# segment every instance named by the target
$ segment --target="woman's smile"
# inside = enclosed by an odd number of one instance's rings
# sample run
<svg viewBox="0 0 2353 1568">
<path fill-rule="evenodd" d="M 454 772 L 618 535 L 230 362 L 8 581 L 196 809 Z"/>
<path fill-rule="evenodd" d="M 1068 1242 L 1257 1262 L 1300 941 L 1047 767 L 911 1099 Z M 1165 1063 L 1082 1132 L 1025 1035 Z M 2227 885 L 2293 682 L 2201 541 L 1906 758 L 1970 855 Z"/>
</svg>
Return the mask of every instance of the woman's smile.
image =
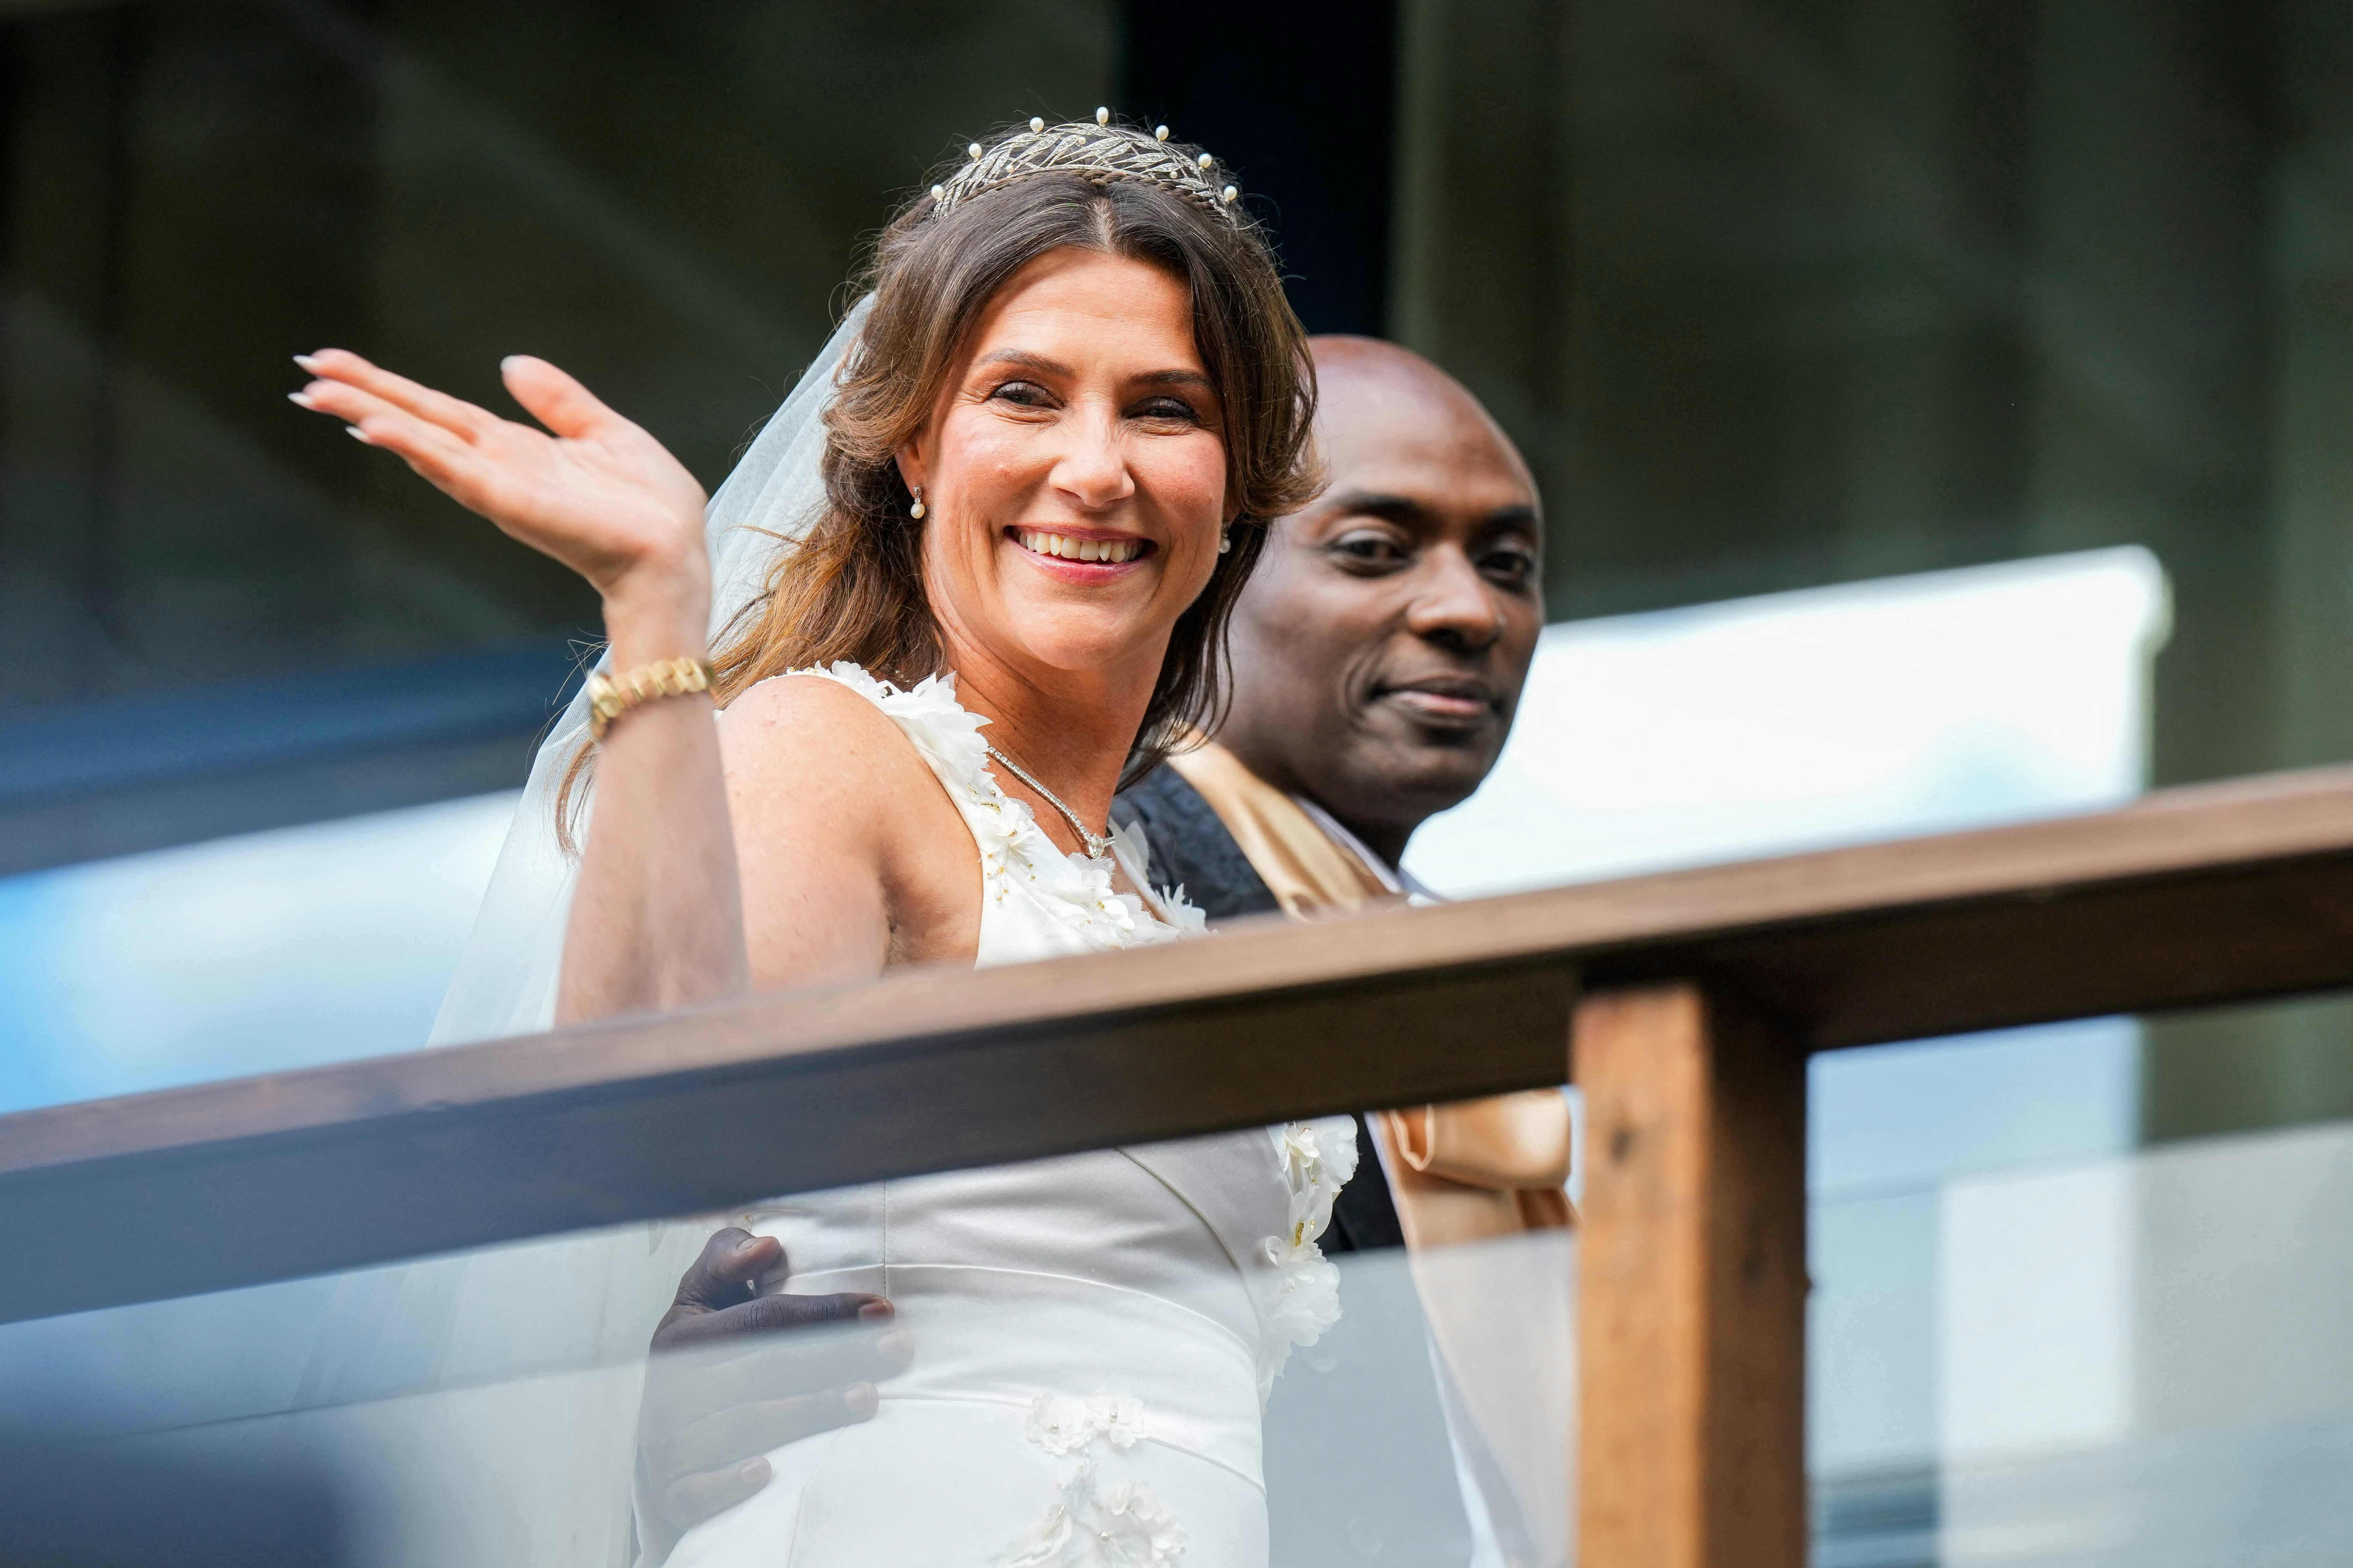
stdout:
<svg viewBox="0 0 2353 1568">
<path fill-rule="evenodd" d="M 1155 552 L 1153 542 L 1139 535 L 1103 530 L 1063 527 L 1047 528 L 1017 525 L 1007 530 L 1007 538 L 1040 569 L 1066 581 L 1098 584 L 1126 574 Z"/>
</svg>

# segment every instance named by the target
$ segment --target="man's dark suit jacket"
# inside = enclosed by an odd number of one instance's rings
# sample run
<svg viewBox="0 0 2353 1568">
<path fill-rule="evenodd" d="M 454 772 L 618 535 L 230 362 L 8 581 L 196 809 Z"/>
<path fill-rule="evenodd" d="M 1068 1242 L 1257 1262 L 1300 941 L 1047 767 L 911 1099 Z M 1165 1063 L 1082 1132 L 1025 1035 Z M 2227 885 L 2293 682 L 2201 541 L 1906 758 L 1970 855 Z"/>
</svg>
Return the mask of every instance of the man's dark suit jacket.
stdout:
<svg viewBox="0 0 2353 1568">
<path fill-rule="evenodd" d="M 1358 1171 L 1341 1193 L 1321 1246 L 1342 1259 L 1342 1318 L 1317 1344 L 1295 1352 L 1267 1408 L 1265 1464 L 1274 1568 L 1336 1568 L 1375 1562 L 1421 1568 L 1459 1568 L 1470 1559 L 1471 1542 L 1424 1321 L 1406 1262 L 1398 1215 L 1362 1117 L 1357 1118 Z M 1143 826 L 1154 887 L 1178 888 L 1212 922 L 1281 910 L 1279 903 L 1203 797 L 1165 765 L 1114 800 L 1114 819 Z"/>
</svg>

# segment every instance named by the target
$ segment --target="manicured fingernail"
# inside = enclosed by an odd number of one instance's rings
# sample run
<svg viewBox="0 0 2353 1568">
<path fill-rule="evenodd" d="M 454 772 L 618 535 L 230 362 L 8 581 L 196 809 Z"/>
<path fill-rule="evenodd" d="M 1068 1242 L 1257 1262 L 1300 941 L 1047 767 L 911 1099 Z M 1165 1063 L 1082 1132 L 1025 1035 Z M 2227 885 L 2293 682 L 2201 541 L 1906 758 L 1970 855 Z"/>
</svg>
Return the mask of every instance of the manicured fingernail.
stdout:
<svg viewBox="0 0 2353 1568">
<path fill-rule="evenodd" d="M 734 1256 L 740 1257 L 750 1254 L 760 1243 L 763 1238 L 756 1237 L 748 1237 L 734 1247 Z"/>
<path fill-rule="evenodd" d="M 510 373 L 522 362 L 523 356 L 516 355 L 510 355 L 502 358 L 500 363 L 502 373 Z"/>
<path fill-rule="evenodd" d="M 846 1408 L 851 1415 L 862 1417 L 871 1414 L 877 1405 L 878 1396 L 876 1389 L 870 1384 L 860 1384 L 852 1386 L 844 1393 L 843 1401 Z"/>
<path fill-rule="evenodd" d="M 740 1465 L 737 1474 L 739 1479 L 747 1484 L 763 1484 L 768 1478 L 768 1464 L 764 1458 L 754 1458 Z"/>
<path fill-rule="evenodd" d="M 912 1338 L 904 1329 L 894 1329 L 878 1338 L 875 1348 L 882 1353 L 894 1358 L 909 1353 L 912 1349 Z"/>
<path fill-rule="evenodd" d="M 314 355 L 304 354 L 292 355 L 293 363 L 306 371 L 315 371 L 318 367 L 319 362 Z"/>
<path fill-rule="evenodd" d="M 894 1308 L 887 1301 L 877 1300 L 866 1303 L 860 1308 L 858 1315 L 861 1321 L 875 1322 L 887 1321 L 894 1316 Z"/>
<path fill-rule="evenodd" d="M 314 410 L 316 406 L 315 403 L 306 392 L 295 392 L 288 395 L 288 400 L 300 407 Z"/>
<path fill-rule="evenodd" d="M 346 427 L 346 434 L 354 439 L 362 443 L 373 446 L 372 438 L 359 427 L 354 426 Z"/>
</svg>

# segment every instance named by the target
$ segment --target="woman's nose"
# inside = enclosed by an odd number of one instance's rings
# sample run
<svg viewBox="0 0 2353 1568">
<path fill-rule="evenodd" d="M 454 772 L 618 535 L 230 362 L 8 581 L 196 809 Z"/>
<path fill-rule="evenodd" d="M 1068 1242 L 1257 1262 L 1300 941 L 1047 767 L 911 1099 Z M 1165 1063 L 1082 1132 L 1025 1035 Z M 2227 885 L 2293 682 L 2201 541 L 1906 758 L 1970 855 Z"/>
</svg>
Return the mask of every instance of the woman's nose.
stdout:
<svg viewBox="0 0 2353 1568">
<path fill-rule="evenodd" d="M 1065 441 L 1056 461 L 1052 482 L 1077 504 L 1090 510 L 1100 510 L 1123 501 L 1134 492 L 1134 479 L 1127 463 L 1125 448 L 1115 421 L 1092 416 L 1066 421 L 1062 427 Z"/>
</svg>

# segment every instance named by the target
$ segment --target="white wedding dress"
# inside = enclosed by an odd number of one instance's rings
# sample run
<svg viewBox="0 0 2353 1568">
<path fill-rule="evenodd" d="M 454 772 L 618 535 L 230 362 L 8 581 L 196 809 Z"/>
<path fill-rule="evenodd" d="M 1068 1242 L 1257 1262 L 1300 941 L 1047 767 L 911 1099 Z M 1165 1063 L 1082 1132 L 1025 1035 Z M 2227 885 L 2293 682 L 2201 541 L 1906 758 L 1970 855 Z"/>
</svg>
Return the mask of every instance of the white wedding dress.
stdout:
<svg viewBox="0 0 2353 1568">
<path fill-rule="evenodd" d="M 687 1532 L 670 1557 L 670 1568 L 931 1568 L 951 1565 L 1187 1564 L 1261 1568 L 1268 1559 L 1260 1414 L 1291 1347 L 1311 1343 L 1338 1316 L 1337 1273 L 1314 1245 L 1356 1160 L 1353 1122 L 1336 1119 L 846 1189 L 754 1206 L 740 1222 L 785 1244 L 791 1275 L 765 1288 L 808 1293 L 871 1291 L 892 1299 L 915 1348 L 911 1370 L 881 1384 L 874 1417 L 771 1452 L 775 1479 L 749 1500 Z M 1200 929 L 1201 917 L 1173 892 L 1146 900 L 1113 890 L 1112 860 L 1063 855 L 990 774 L 978 718 L 957 705 L 951 677 L 901 691 L 847 664 L 821 673 L 873 700 L 919 750 L 971 827 L 983 872 L 977 964 L 991 965 L 1166 941 Z M 1129 835 L 1113 850 L 1133 886 L 1145 887 L 1144 845 Z"/>
</svg>

